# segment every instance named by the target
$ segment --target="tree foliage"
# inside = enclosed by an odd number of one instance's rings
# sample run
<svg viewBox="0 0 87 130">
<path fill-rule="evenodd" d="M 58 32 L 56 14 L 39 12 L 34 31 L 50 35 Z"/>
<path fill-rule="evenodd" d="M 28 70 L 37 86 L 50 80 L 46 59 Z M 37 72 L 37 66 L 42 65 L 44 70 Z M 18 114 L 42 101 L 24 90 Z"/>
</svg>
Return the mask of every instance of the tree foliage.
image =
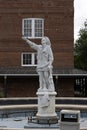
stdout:
<svg viewBox="0 0 87 130">
<path fill-rule="evenodd" d="M 86 22 L 87 24 L 87 20 L 84 25 L 84 28 L 80 29 L 79 33 L 79 37 L 78 38 L 76 41 L 74 49 L 74 59 L 75 67 L 79 69 L 87 70 L 87 26 Z"/>
</svg>

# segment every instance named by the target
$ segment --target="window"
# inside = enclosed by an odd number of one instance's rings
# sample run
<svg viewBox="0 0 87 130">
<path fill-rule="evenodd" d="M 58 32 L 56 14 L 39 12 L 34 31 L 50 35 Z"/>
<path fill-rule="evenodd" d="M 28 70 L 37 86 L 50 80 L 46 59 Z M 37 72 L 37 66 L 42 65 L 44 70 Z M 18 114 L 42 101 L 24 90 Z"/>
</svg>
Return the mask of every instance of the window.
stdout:
<svg viewBox="0 0 87 130">
<path fill-rule="evenodd" d="M 36 18 L 25 18 L 27 19 L 23 19 L 22 24 L 22 34 L 24 37 L 33 38 L 42 38 L 44 35 L 44 19 Z"/>
<path fill-rule="evenodd" d="M 36 66 L 37 64 L 37 54 L 35 53 L 22 53 L 22 66 Z"/>
<path fill-rule="evenodd" d="M 86 78 L 84 77 L 76 77 L 74 81 L 74 88 L 75 96 L 77 96 L 82 97 L 87 95 L 86 86 Z"/>
</svg>

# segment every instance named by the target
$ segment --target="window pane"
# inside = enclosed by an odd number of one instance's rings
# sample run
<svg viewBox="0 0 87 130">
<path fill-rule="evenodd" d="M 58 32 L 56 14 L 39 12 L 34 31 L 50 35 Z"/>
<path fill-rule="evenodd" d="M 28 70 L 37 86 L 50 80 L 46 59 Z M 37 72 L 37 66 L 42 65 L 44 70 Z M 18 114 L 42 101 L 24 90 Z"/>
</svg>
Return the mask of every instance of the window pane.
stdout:
<svg viewBox="0 0 87 130">
<path fill-rule="evenodd" d="M 23 54 L 23 65 L 27 65 L 32 63 L 31 60 L 31 54 Z"/>
<path fill-rule="evenodd" d="M 25 64 L 25 55 L 23 53 L 23 64 Z"/>
<path fill-rule="evenodd" d="M 35 54 L 34 57 L 34 63 L 36 66 L 37 62 L 37 54 Z"/>
<path fill-rule="evenodd" d="M 27 37 L 31 37 L 32 35 L 32 21 L 28 19 L 24 20 L 24 36 Z"/>
<path fill-rule="evenodd" d="M 42 35 L 43 25 L 42 27 L 43 21 L 41 20 L 35 20 L 35 37 L 42 37 Z"/>
<path fill-rule="evenodd" d="M 31 54 L 26 54 L 26 64 L 31 64 Z"/>
</svg>

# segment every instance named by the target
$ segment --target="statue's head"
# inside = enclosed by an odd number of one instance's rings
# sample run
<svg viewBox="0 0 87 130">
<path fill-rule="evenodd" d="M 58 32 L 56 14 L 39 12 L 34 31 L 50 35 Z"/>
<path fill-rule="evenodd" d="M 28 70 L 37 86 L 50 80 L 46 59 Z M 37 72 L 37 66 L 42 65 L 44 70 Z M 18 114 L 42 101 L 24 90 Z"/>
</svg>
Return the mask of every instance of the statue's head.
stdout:
<svg viewBox="0 0 87 130">
<path fill-rule="evenodd" d="M 51 44 L 50 39 L 46 36 L 44 36 L 41 41 L 41 43 L 47 45 L 51 46 Z"/>
</svg>

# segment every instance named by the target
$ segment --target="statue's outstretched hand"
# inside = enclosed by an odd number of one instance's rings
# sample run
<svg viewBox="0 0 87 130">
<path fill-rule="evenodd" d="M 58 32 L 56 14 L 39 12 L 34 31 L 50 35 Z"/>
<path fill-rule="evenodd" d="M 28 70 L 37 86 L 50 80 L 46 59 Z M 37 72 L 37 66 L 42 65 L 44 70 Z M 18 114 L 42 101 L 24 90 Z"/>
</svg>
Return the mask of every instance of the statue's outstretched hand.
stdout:
<svg viewBox="0 0 87 130">
<path fill-rule="evenodd" d="M 26 41 L 27 39 L 28 38 L 22 37 L 22 39 Z"/>
</svg>

